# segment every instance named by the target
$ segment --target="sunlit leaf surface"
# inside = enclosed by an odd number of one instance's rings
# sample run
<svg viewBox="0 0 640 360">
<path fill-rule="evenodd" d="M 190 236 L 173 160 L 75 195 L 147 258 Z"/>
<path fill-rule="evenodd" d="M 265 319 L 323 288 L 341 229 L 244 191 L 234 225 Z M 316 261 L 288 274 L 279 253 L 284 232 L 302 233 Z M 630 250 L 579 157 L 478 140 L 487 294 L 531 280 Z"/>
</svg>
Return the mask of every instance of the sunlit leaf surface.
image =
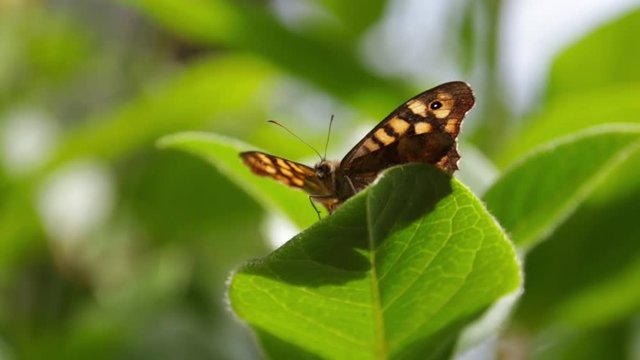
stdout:
<svg viewBox="0 0 640 360">
<path fill-rule="evenodd" d="M 640 143 L 640 127 L 632 125 L 621 125 L 595 129 L 548 145 L 512 167 L 488 190 L 484 197 L 488 208 L 511 235 L 515 243 L 522 247 L 528 247 L 548 236 L 620 163 L 636 151 Z"/>
<path fill-rule="evenodd" d="M 378 183 L 349 201 L 337 212 L 308 229 L 268 256 L 251 262 L 240 268 L 233 277 L 229 294 L 233 309 L 257 331 L 269 354 L 307 354 L 328 358 L 436 358 L 450 351 L 461 328 L 498 298 L 518 288 L 520 277 L 515 254 L 508 239 L 479 201 L 461 184 L 431 167 L 423 165 L 411 165 L 390 170 Z"/>
</svg>

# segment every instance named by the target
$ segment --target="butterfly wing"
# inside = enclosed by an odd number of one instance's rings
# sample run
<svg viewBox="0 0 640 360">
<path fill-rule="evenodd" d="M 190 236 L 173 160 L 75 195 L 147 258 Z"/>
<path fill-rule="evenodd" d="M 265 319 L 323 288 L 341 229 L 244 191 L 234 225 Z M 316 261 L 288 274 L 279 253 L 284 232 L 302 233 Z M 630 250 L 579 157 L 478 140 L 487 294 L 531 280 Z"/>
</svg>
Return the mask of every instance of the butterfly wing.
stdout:
<svg viewBox="0 0 640 360">
<path fill-rule="evenodd" d="M 412 98 L 391 113 L 363 138 L 341 161 L 341 170 L 351 181 L 356 189 L 359 190 L 370 183 L 380 171 L 394 165 L 413 162 L 423 162 L 433 164 L 451 175 L 457 168 L 458 155 L 456 140 L 460 130 L 461 121 L 474 104 L 475 100 L 471 89 L 465 82 L 450 82 L 426 91 Z"/>
<path fill-rule="evenodd" d="M 460 157 L 457 151 L 456 139 L 460 130 L 460 124 L 466 114 L 473 106 L 475 101 L 471 88 L 465 82 L 450 82 L 426 91 L 412 98 L 390 114 L 371 131 L 345 156 L 331 176 L 320 179 L 313 168 L 285 159 L 264 153 L 254 151 L 241 153 L 240 156 L 255 174 L 270 177 L 286 185 L 306 191 L 313 199 L 322 203 L 330 212 L 334 210 L 345 200 L 372 182 L 380 171 L 392 166 L 412 162 L 423 162 L 433 164 L 451 175 L 457 168 L 457 162 Z"/>
<path fill-rule="evenodd" d="M 332 194 L 326 183 L 317 177 L 315 170 L 305 165 L 272 155 L 257 151 L 241 152 L 240 156 L 244 163 L 257 175 L 270 177 L 279 182 L 292 187 L 301 189 L 313 196 L 327 196 Z"/>
</svg>

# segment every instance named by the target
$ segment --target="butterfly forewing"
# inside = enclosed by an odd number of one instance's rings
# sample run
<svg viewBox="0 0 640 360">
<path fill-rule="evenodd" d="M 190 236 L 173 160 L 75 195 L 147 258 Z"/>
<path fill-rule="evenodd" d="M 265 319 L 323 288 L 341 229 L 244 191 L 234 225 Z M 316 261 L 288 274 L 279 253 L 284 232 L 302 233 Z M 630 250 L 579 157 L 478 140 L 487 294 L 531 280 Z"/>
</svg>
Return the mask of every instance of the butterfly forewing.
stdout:
<svg viewBox="0 0 640 360">
<path fill-rule="evenodd" d="M 242 152 L 240 155 L 245 164 L 257 175 L 270 177 L 286 185 L 293 187 L 302 189 L 312 195 L 325 195 L 328 191 L 322 181 L 317 177 L 314 169 L 302 164 L 279 157 L 261 152 L 256 151 Z"/>
<path fill-rule="evenodd" d="M 465 82 L 449 82 L 424 92 L 409 100 L 390 114 L 363 138 L 342 160 L 341 167 L 347 175 L 354 176 L 361 173 L 378 172 L 389 166 L 411 162 L 424 162 L 434 164 L 449 174 L 457 169 L 458 154 L 455 141 L 459 132 L 462 119 L 475 103 L 471 88 Z"/>
</svg>

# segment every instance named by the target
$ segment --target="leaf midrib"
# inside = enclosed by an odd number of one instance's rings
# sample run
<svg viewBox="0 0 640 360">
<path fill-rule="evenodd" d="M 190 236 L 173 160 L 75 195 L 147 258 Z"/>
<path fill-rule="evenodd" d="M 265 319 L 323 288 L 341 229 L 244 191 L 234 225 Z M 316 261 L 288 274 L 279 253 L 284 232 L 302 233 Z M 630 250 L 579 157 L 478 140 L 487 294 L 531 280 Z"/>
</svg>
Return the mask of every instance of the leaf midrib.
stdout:
<svg viewBox="0 0 640 360">
<path fill-rule="evenodd" d="M 369 259 L 371 272 L 369 277 L 372 295 L 373 304 L 372 308 L 374 324 L 375 358 L 381 360 L 388 359 L 388 347 L 386 340 L 385 327 L 381 301 L 381 296 L 378 284 L 377 268 L 376 263 L 376 256 L 374 240 L 373 236 L 371 202 L 366 200 L 367 222 L 367 228 L 369 252 Z"/>
</svg>

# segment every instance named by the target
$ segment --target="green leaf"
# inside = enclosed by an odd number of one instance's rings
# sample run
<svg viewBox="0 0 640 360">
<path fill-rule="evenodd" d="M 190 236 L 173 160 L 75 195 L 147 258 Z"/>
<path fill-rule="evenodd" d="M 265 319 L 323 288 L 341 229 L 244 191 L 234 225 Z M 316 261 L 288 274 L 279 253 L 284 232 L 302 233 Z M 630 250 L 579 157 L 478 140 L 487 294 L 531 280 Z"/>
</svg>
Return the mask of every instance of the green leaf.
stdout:
<svg viewBox="0 0 640 360">
<path fill-rule="evenodd" d="M 305 228 L 317 220 L 317 216 L 310 203 L 307 195 L 302 192 L 290 189 L 271 179 L 257 177 L 241 161 L 239 155 L 240 151 L 255 150 L 251 145 L 244 144 L 239 141 L 208 133 L 190 132 L 170 135 L 160 139 L 158 143 L 161 147 L 179 149 L 190 152 L 205 159 L 217 167 L 219 171 L 225 174 L 251 195 L 267 209 L 273 210 L 286 214 L 298 227 Z"/>
<path fill-rule="evenodd" d="M 607 326 L 636 313 L 640 307 L 640 299 L 637 285 L 640 281 L 640 248 L 637 244 L 640 234 L 640 228 L 637 224 L 637 215 L 640 211 L 640 187 L 636 177 L 636 186 L 620 197 L 604 197 L 601 190 L 607 190 L 620 172 L 616 171 L 606 182 L 601 185 L 599 190 L 587 199 L 567 221 L 545 242 L 539 245 L 528 254 L 526 264 L 527 281 L 525 294 L 515 315 L 515 319 L 520 325 L 525 324 L 530 328 L 551 326 L 575 329 L 586 329 Z M 633 156 L 619 168 L 639 166 L 638 158 Z"/>
<path fill-rule="evenodd" d="M 498 154 L 497 163 L 502 165 L 511 163 L 535 147 L 560 137 L 569 135 L 582 130 L 598 125 L 617 123 L 640 123 L 640 83 L 579 91 L 555 96 L 547 103 L 545 111 L 527 120 L 529 124 L 518 135 L 513 137 L 506 145 L 506 149 Z"/>
<path fill-rule="evenodd" d="M 640 144 L 640 125 L 612 125 L 591 129 L 550 144 L 536 151 L 506 172 L 488 191 L 484 197 L 490 212 L 495 216 L 511 235 L 514 242 L 521 247 L 529 247 L 551 234 L 575 209 L 617 166 L 637 149 Z"/>
<path fill-rule="evenodd" d="M 213 118 L 224 119 L 221 115 L 244 108 L 247 102 L 257 96 L 257 91 L 274 73 L 274 69 L 258 59 L 243 55 L 229 55 L 206 59 L 190 65 L 183 73 L 160 90 L 144 94 L 130 103 L 103 117 L 89 121 L 84 125 L 70 131 L 64 140 L 63 146 L 57 153 L 51 165 L 55 165 L 79 155 L 96 155 L 104 157 L 113 157 L 145 144 L 152 144 L 158 137 L 178 129 L 199 128 Z"/>
<path fill-rule="evenodd" d="M 522 248 L 536 247 L 528 254 L 525 270 L 528 277 L 525 292 L 514 319 L 519 325 L 531 328 L 555 326 L 578 328 L 593 328 L 610 324 L 636 312 L 640 305 L 636 284 L 640 281 L 640 253 L 637 247 L 638 232 L 635 218 L 640 209 L 636 200 L 639 194 L 638 180 L 640 157 L 640 125 L 630 122 L 640 119 L 637 99 L 640 89 L 638 85 L 631 84 L 555 96 L 546 112 L 519 137 L 507 153 L 510 159 L 516 157 L 532 146 L 586 127 L 613 121 L 627 121 L 631 123 L 602 125 L 556 141 L 524 159 L 505 174 L 486 195 L 487 206 L 511 234 L 515 243 Z M 537 243 L 549 235 L 549 242 Z"/>
<path fill-rule="evenodd" d="M 248 101 L 255 95 L 257 90 L 272 74 L 273 69 L 262 62 L 245 55 L 228 55 L 200 61 L 190 66 L 183 73 L 152 92 L 144 94 L 107 115 L 100 115 L 65 133 L 60 146 L 50 157 L 50 161 L 25 178 L 13 179 L 6 184 L 6 196 L 0 205 L 0 238 L 6 239 L 0 246 L 0 265 L 19 259 L 16 255 L 30 247 L 39 238 L 33 235 L 40 230 L 34 207 L 37 188 L 50 172 L 66 162 L 83 157 L 97 157 L 108 160 L 116 159 L 134 150 L 150 147 L 155 139 L 164 134 L 188 127 L 201 128 L 203 124 L 232 111 L 245 108 Z"/>
<path fill-rule="evenodd" d="M 635 10 L 610 23 L 600 27 L 563 51 L 553 62 L 547 92 L 548 100 L 542 111 L 538 111 L 530 118 L 517 136 L 510 137 L 510 141 L 498 155 L 497 163 L 505 165 L 534 147 L 550 140 L 597 124 L 627 122 L 640 122 L 640 104 L 637 100 L 640 95 L 640 68 L 636 64 L 636 60 L 640 55 L 640 47 L 635 39 L 640 31 L 640 11 Z"/>
<path fill-rule="evenodd" d="M 636 313 L 640 307 L 639 292 L 637 286 L 640 281 L 640 257 L 637 257 L 634 263 L 619 271 L 605 281 L 601 281 L 583 289 L 579 292 L 570 296 L 560 303 L 557 309 L 557 314 L 562 322 L 585 328 L 609 323 L 613 320 L 623 319 Z M 634 234 L 636 240 L 639 234 Z"/>
<path fill-rule="evenodd" d="M 613 359 L 633 359 L 637 357 L 630 356 L 630 350 L 636 346 L 634 339 L 638 336 L 634 334 L 633 321 L 629 321 L 625 323 L 618 323 L 611 326 L 601 328 L 585 330 L 579 330 L 575 332 L 557 331 L 553 331 L 551 334 L 547 333 L 539 337 L 534 345 L 535 350 L 531 351 L 528 359 L 535 360 L 560 360 L 571 359 L 590 360 Z"/>
<path fill-rule="evenodd" d="M 347 27 L 359 35 L 368 28 L 381 17 L 386 6 L 388 5 L 386 0 L 369 0 L 365 2 L 359 1 L 325 0 L 317 0 L 333 13 L 341 21 L 342 25 Z"/>
<path fill-rule="evenodd" d="M 305 36 L 288 29 L 267 9 L 255 4 L 251 7 L 242 2 L 226 0 L 184 0 L 179 2 L 171 0 L 122 0 L 126 3 L 139 9 L 159 24 L 180 35 L 204 44 L 215 46 L 224 45 L 260 56 L 294 76 L 301 78 L 365 111 L 372 115 L 384 115 L 392 108 L 412 94 L 406 86 L 381 78 L 373 73 L 362 64 L 355 49 L 359 47 L 358 41 L 348 44 L 341 44 L 341 39 L 335 39 L 335 43 L 327 43 L 310 36 Z M 355 11 L 353 6 L 330 6 L 342 13 Z M 368 4 L 359 7 L 361 13 L 363 6 L 367 8 L 366 12 L 374 11 L 380 4 L 373 4 L 371 9 Z"/>
<path fill-rule="evenodd" d="M 477 198 L 460 183 L 432 167 L 421 163 L 391 169 L 382 176 L 377 183 L 345 203 L 340 210 L 311 227 L 268 256 L 245 265 L 236 272 L 231 281 L 229 296 L 233 310 L 254 328 L 266 351 L 273 358 L 283 354 L 297 358 L 347 358 L 370 359 L 399 358 L 436 358 L 450 354 L 460 330 L 500 297 L 518 289 L 521 279 L 514 250 L 506 236 Z"/>
<path fill-rule="evenodd" d="M 640 56 L 640 47 L 636 39 L 640 29 L 640 11 L 636 10 L 625 14 L 625 16 L 601 27 L 561 53 L 552 66 L 549 89 L 551 95 L 563 93 L 581 92 L 587 89 L 600 89 L 616 84 L 627 84 L 640 82 L 640 69 L 637 65 L 637 60 Z"/>
</svg>

